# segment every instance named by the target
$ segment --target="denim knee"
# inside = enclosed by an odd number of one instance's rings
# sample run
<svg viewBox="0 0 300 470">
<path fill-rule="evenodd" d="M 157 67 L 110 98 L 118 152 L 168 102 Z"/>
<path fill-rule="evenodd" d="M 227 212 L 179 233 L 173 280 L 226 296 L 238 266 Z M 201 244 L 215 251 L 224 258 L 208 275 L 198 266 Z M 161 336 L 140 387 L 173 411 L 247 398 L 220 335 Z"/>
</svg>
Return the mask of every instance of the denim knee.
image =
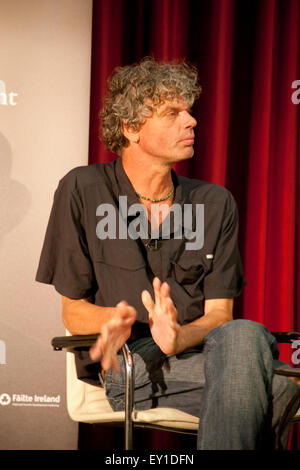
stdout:
<svg viewBox="0 0 300 470">
<path fill-rule="evenodd" d="M 254 337 L 269 336 L 271 335 L 267 328 L 263 325 L 257 322 L 251 320 L 241 319 L 237 319 L 224 323 L 212 330 L 216 335 L 219 333 L 223 335 L 234 335 L 235 337 L 239 336 L 248 337 L 254 338 Z"/>
<path fill-rule="evenodd" d="M 207 335 L 207 340 L 213 339 L 215 343 L 227 341 L 232 342 L 238 345 L 239 344 L 245 349 L 254 351 L 256 347 L 260 347 L 264 345 L 270 347 L 272 354 L 275 359 L 279 357 L 279 352 L 275 338 L 264 325 L 254 321 L 245 319 L 237 319 L 225 323 L 217 327 Z"/>
</svg>

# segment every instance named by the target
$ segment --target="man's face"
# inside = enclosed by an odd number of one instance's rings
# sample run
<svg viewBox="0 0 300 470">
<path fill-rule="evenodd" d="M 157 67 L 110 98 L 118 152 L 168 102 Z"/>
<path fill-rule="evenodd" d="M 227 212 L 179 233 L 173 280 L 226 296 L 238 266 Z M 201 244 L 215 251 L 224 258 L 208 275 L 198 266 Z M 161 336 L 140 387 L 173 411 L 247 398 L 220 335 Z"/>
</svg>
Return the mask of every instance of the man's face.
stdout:
<svg viewBox="0 0 300 470">
<path fill-rule="evenodd" d="M 155 109 L 152 116 L 146 119 L 145 123 L 141 127 L 139 133 L 139 145 L 140 151 L 150 156 L 173 164 L 173 163 L 193 157 L 194 151 L 193 147 L 194 143 L 194 128 L 198 122 L 190 115 L 190 105 L 185 101 L 175 101 L 166 101 L 160 106 Z"/>
</svg>

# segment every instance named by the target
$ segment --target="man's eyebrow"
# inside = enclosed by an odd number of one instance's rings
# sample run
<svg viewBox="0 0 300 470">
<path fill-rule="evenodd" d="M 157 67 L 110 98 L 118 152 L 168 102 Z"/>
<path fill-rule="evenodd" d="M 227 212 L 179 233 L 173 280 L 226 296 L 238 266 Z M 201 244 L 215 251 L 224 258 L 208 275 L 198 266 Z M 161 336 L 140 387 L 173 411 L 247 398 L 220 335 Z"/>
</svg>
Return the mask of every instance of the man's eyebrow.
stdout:
<svg viewBox="0 0 300 470">
<path fill-rule="evenodd" d="M 156 113 L 160 116 L 162 116 L 164 115 L 170 111 L 177 111 L 186 110 L 187 112 L 191 112 L 192 107 L 190 106 L 186 108 L 183 109 L 180 105 L 169 105 L 161 111 L 159 111 Z"/>
</svg>

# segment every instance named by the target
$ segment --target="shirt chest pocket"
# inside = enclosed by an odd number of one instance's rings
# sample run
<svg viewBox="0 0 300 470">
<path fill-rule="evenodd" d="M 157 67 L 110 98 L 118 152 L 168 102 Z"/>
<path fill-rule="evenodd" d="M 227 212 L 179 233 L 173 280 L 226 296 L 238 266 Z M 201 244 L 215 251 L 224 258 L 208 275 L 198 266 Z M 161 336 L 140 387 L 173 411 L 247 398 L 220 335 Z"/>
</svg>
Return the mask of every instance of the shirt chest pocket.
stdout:
<svg viewBox="0 0 300 470">
<path fill-rule="evenodd" d="M 98 287 L 97 297 L 101 305 L 108 306 L 114 306 L 121 301 L 126 301 L 130 305 L 134 307 L 138 313 L 137 320 L 141 322 L 147 322 L 148 318 L 148 313 L 144 307 L 141 300 L 141 293 L 144 289 L 149 288 L 148 283 L 146 265 L 142 253 L 139 252 L 139 248 L 134 245 L 134 240 L 101 240 L 97 249 L 97 253 L 95 256 L 94 269 Z"/>
<path fill-rule="evenodd" d="M 95 261 L 99 263 L 107 265 L 117 269 L 131 271 L 136 271 L 141 269 L 145 267 L 145 261 L 142 254 L 139 249 L 139 248 L 134 240 L 119 240 L 107 239 L 100 242 L 97 247 L 97 251 L 95 255 Z"/>
<path fill-rule="evenodd" d="M 186 285 L 193 284 L 201 282 L 206 274 L 211 270 L 212 260 L 210 259 L 206 259 L 205 255 L 200 255 L 192 251 L 185 251 L 180 257 L 177 261 L 172 263 L 173 273 L 174 277 L 178 283 L 182 285 Z"/>
</svg>

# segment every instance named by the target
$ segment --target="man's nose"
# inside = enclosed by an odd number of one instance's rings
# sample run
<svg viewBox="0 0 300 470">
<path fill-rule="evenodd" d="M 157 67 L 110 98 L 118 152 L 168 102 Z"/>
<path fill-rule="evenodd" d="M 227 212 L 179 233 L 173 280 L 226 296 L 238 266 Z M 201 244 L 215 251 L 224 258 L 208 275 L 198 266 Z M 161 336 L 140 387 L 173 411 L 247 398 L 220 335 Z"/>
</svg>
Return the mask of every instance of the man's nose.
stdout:
<svg viewBox="0 0 300 470">
<path fill-rule="evenodd" d="M 187 111 L 185 111 L 184 120 L 185 127 L 192 128 L 194 128 L 197 124 L 197 120 Z"/>
</svg>

